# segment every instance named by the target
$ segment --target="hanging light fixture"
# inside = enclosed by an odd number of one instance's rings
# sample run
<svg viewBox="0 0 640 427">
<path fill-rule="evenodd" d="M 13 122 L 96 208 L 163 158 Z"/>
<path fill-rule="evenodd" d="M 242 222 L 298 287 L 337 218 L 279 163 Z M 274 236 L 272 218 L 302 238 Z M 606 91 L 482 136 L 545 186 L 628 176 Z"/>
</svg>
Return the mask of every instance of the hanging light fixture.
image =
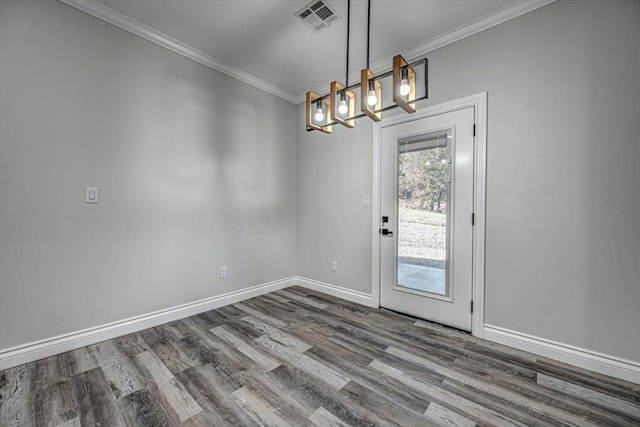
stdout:
<svg viewBox="0 0 640 427">
<path fill-rule="evenodd" d="M 370 70 L 369 60 L 370 58 L 370 40 L 371 2 L 369 0 L 367 4 L 367 41 L 366 64 L 366 68 L 361 71 L 361 108 L 362 112 L 375 121 L 380 121 L 382 117 L 380 111 L 382 99 L 382 88 L 380 81 L 376 80 L 374 75 Z"/>
<path fill-rule="evenodd" d="M 416 102 L 428 98 L 428 61 L 426 57 L 409 63 L 399 54 L 392 58 L 392 70 L 375 75 L 370 68 L 371 0 L 367 4 L 367 37 L 366 68 L 362 69 L 360 75 L 360 81 L 350 86 L 349 81 L 350 20 L 351 1 L 347 0 L 346 70 L 344 85 L 336 81 L 330 82 L 330 93 L 322 96 L 310 91 L 306 92 L 306 127 L 308 131 L 318 130 L 325 133 L 332 133 L 332 124 L 339 124 L 352 129 L 355 125 L 355 120 L 366 116 L 375 121 L 381 121 L 383 112 L 400 107 L 408 113 L 416 112 Z M 382 81 L 392 77 L 392 105 L 383 106 L 383 86 Z M 423 67 L 424 82 L 423 95 L 417 98 L 417 79 L 416 67 Z M 360 106 L 361 114 L 356 114 L 355 110 L 356 90 L 360 90 Z"/>
<path fill-rule="evenodd" d="M 355 120 L 352 118 L 355 113 L 355 95 L 352 91 L 347 89 L 349 85 L 349 62 L 350 40 L 350 21 L 351 1 L 347 0 L 347 23 L 346 46 L 346 55 L 345 86 L 336 81 L 331 82 L 330 87 L 330 104 L 334 106 L 333 112 L 331 120 L 351 129 L 355 126 Z"/>
<path fill-rule="evenodd" d="M 396 55 L 393 59 L 393 101 L 399 106 L 409 113 L 415 112 L 415 103 L 410 102 L 410 100 L 415 98 L 415 89 L 416 83 L 415 72 L 413 69 L 401 55 Z"/>
<path fill-rule="evenodd" d="M 332 133 L 331 110 L 331 106 L 326 97 L 322 97 L 310 91 L 306 93 L 306 127 L 310 130 L 317 130 L 328 134 Z"/>
</svg>

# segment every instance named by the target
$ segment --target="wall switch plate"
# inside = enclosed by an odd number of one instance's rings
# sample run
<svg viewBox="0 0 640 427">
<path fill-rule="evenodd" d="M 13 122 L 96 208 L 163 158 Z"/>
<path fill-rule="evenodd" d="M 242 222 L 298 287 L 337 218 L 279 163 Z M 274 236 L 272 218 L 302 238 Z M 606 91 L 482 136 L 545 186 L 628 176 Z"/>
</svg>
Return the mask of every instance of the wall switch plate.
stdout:
<svg viewBox="0 0 640 427">
<path fill-rule="evenodd" d="M 363 207 L 365 207 L 369 208 L 371 200 L 370 201 L 370 196 L 364 196 L 363 201 Z"/>
<path fill-rule="evenodd" d="M 222 279 L 226 279 L 227 277 L 227 266 L 221 266 L 219 270 L 219 278 Z"/>
<path fill-rule="evenodd" d="M 336 261 L 332 261 L 331 264 L 331 271 L 333 272 L 337 272 L 338 270 L 338 262 Z"/>
<path fill-rule="evenodd" d="M 99 188 L 95 187 L 86 187 L 85 190 L 85 203 L 89 203 L 98 204 L 99 202 Z"/>
</svg>

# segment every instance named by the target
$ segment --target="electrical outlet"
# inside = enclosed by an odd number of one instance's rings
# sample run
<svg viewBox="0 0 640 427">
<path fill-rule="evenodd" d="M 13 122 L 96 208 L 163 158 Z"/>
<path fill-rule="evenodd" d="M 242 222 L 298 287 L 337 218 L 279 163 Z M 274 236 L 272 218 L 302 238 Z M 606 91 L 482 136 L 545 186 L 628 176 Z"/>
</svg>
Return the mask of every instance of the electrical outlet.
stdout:
<svg viewBox="0 0 640 427">
<path fill-rule="evenodd" d="M 331 264 L 331 271 L 333 272 L 337 272 L 338 270 L 338 262 L 336 261 L 332 261 Z"/>
<path fill-rule="evenodd" d="M 221 266 L 219 270 L 219 278 L 222 279 L 226 279 L 227 277 L 227 266 Z"/>
<path fill-rule="evenodd" d="M 100 203 L 99 198 L 99 188 L 95 187 L 86 187 L 85 190 L 85 203 L 96 204 Z"/>
<path fill-rule="evenodd" d="M 370 196 L 364 196 L 363 199 L 363 207 L 365 207 L 369 208 L 370 206 L 371 201 Z"/>
</svg>

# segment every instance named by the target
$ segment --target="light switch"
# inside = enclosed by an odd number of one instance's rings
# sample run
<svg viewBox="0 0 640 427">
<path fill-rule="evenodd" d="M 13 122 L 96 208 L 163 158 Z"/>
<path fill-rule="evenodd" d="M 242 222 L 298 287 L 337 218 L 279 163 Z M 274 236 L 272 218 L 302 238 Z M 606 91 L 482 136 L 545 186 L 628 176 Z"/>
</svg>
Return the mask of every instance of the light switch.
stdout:
<svg viewBox="0 0 640 427">
<path fill-rule="evenodd" d="M 364 196 L 363 201 L 363 207 L 370 207 L 370 205 L 371 201 L 370 196 Z"/>
<path fill-rule="evenodd" d="M 98 204 L 99 202 L 99 189 L 96 187 L 86 187 L 85 190 L 85 203 L 89 203 Z"/>
</svg>

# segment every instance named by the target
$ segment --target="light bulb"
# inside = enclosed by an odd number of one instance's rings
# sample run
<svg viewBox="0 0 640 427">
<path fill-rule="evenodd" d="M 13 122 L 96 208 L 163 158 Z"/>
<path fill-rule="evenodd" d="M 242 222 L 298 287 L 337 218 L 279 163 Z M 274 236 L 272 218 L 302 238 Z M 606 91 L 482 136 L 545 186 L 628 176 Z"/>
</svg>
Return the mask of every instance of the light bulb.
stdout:
<svg viewBox="0 0 640 427">
<path fill-rule="evenodd" d="M 401 72 L 400 93 L 401 96 L 406 96 L 410 94 L 411 88 L 408 79 L 409 74 L 409 70 L 406 68 L 402 68 Z"/>
<path fill-rule="evenodd" d="M 442 164 L 446 164 L 447 162 L 447 160 L 446 159 L 442 159 L 441 162 Z"/>
<path fill-rule="evenodd" d="M 317 100 L 316 103 L 316 112 L 314 117 L 317 122 L 322 122 L 324 119 L 324 114 L 322 106 L 322 102 L 321 100 Z"/>
<path fill-rule="evenodd" d="M 374 90 L 370 90 L 368 93 L 367 104 L 370 106 L 374 106 L 376 105 L 378 100 L 376 94 Z"/>
<path fill-rule="evenodd" d="M 370 80 L 368 84 L 368 92 L 367 105 L 371 107 L 376 105 L 378 101 L 378 100 L 375 89 L 375 84 L 373 80 Z"/>
<path fill-rule="evenodd" d="M 339 104 L 338 111 L 341 115 L 347 114 L 349 109 L 345 100 L 341 100 Z"/>
<path fill-rule="evenodd" d="M 348 114 L 349 108 L 346 101 L 346 96 L 344 92 L 340 92 L 340 100 L 338 108 L 338 113 L 342 115 Z"/>
<path fill-rule="evenodd" d="M 409 95 L 411 89 L 409 83 L 407 79 L 402 79 L 400 85 L 400 94 L 401 96 L 405 96 Z"/>
</svg>

